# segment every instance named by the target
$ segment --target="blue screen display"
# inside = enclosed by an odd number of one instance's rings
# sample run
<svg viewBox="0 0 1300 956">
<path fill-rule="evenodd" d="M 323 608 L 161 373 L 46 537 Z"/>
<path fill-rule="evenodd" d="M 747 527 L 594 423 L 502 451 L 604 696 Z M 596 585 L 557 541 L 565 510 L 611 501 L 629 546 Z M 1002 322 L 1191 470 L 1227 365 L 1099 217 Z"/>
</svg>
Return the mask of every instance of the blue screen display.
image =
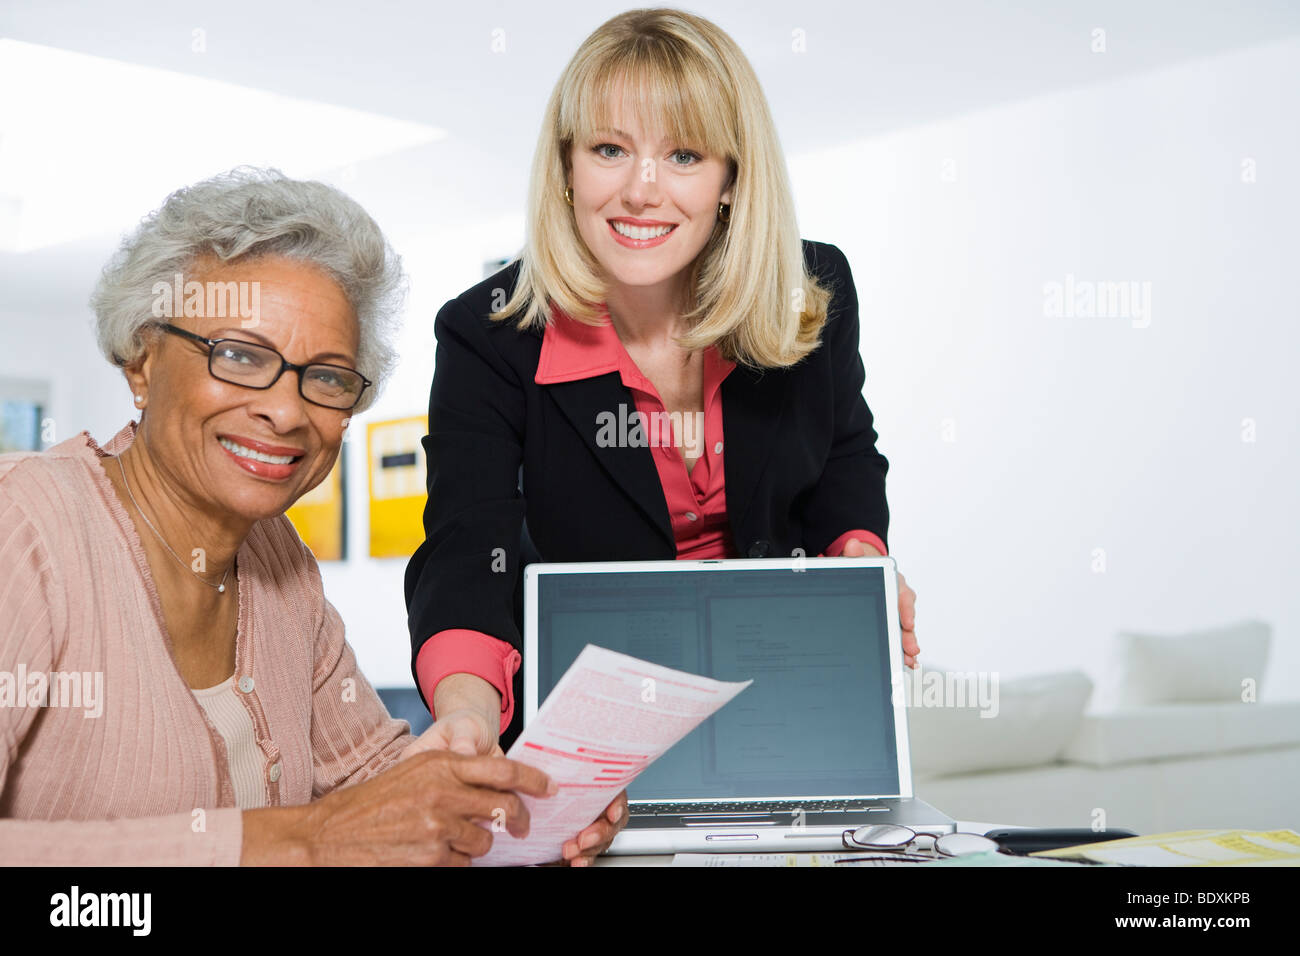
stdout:
<svg viewBox="0 0 1300 956">
<path fill-rule="evenodd" d="M 539 702 L 543 700 L 587 643 L 669 667 L 726 681 L 753 680 L 753 684 L 656 761 L 629 787 L 629 797 L 638 800 L 895 795 L 899 789 L 883 572 L 879 567 L 802 569 L 774 569 L 541 574 L 538 579 Z"/>
</svg>

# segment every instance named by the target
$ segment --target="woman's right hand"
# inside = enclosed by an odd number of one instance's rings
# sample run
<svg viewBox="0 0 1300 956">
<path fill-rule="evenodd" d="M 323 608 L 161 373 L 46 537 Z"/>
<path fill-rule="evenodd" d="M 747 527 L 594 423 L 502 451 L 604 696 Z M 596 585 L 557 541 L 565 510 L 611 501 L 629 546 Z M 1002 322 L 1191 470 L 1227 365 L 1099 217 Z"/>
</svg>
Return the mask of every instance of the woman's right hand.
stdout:
<svg viewBox="0 0 1300 956">
<path fill-rule="evenodd" d="M 468 865 L 471 858 L 484 855 L 491 848 L 494 829 L 499 826 L 519 839 L 528 834 L 530 816 L 518 793 L 545 798 L 558 791 L 544 771 L 499 756 L 467 756 L 443 750 L 428 750 L 402 760 L 368 781 L 339 789 L 305 806 L 244 811 L 242 864 L 371 865 Z M 493 830 L 480 825 L 479 821 L 491 822 Z"/>
<path fill-rule="evenodd" d="M 469 756 L 504 756 L 497 733 L 497 728 L 477 707 L 464 707 L 443 714 L 400 754 L 399 760 L 405 760 L 419 753 L 431 750 L 451 751 Z"/>
<path fill-rule="evenodd" d="M 453 673 L 441 679 L 433 690 L 433 712 L 436 718 L 432 726 L 403 752 L 401 760 L 427 750 L 449 750 L 467 755 L 504 755 L 499 743 L 501 696 L 494 686 L 480 676 L 464 673 Z"/>
</svg>

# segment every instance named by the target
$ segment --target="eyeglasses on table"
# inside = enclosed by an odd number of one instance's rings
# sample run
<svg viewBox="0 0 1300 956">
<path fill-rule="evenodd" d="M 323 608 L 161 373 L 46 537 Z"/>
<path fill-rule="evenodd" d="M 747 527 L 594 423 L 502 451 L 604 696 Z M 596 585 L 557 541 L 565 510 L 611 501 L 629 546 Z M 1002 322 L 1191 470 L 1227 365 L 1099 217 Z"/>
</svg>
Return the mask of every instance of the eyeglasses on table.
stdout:
<svg viewBox="0 0 1300 956">
<path fill-rule="evenodd" d="M 935 837 L 929 834 L 922 834 L 909 827 L 895 824 L 876 824 L 843 831 L 842 842 L 845 849 L 875 851 L 877 853 L 835 861 L 852 863 L 855 859 L 870 860 L 895 860 L 911 862 L 931 862 L 941 859 L 981 854 L 1001 849 L 997 842 L 983 835 L 971 833 L 951 833 Z"/>
</svg>

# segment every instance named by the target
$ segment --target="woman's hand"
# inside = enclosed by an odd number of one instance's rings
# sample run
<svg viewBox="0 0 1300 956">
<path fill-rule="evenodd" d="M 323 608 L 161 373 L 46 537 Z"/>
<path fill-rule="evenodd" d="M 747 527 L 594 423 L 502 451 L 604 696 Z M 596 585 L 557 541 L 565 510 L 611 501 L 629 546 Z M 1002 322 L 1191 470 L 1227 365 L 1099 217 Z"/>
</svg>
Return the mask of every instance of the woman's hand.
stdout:
<svg viewBox="0 0 1300 956">
<path fill-rule="evenodd" d="M 299 863 L 309 865 L 468 865 L 471 859 L 489 852 L 494 832 L 479 821 L 499 824 L 514 837 L 524 838 L 529 832 L 529 814 L 518 793 L 549 798 L 559 789 L 543 771 L 502 757 L 468 757 L 447 751 L 427 751 L 401 761 L 369 780 L 337 790 L 305 806 L 244 811 L 243 865 Z"/>
<path fill-rule="evenodd" d="M 625 789 L 610 803 L 602 815 L 592 824 L 579 833 L 573 840 L 566 841 L 562 849 L 564 859 L 572 866 L 589 866 L 595 858 L 608 849 L 617 833 L 625 826 L 628 818 L 628 803 Z"/>
<path fill-rule="evenodd" d="M 917 668 L 916 656 L 921 652 L 914 633 L 916 593 L 907 585 L 901 571 L 898 575 L 899 593 L 899 612 L 904 662 L 908 667 Z M 873 546 L 855 538 L 850 538 L 840 556 L 847 557 L 882 556 L 879 550 Z"/>
<path fill-rule="evenodd" d="M 499 744 L 496 726 L 490 724 L 480 711 L 471 707 L 464 707 L 444 714 L 402 752 L 399 761 L 430 750 L 450 751 L 468 756 L 503 756 L 504 752 Z"/>
<path fill-rule="evenodd" d="M 503 751 L 499 744 L 501 701 L 500 693 L 487 681 L 475 675 L 457 673 L 448 675 L 438 682 L 433 693 L 433 709 L 436 719 L 433 725 L 404 750 L 400 760 L 428 750 L 449 750 L 469 756 L 502 756 Z"/>
</svg>

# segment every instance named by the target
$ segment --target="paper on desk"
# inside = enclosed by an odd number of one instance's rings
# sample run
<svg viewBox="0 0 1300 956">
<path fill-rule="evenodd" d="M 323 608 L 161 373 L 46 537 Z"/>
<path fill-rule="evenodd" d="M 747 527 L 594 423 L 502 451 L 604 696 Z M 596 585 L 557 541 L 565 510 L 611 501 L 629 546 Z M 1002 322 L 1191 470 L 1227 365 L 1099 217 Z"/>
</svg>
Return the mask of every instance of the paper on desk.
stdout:
<svg viewBox="0 0 1300 956">
<path fill-rule="evenodd" d="M 1063 858 L 1081 858 L 1101 862 L 1140 866 L 1300 866 L 1300 835 L 1296 831 L 1284 829 L 1272 831 L 1222 830 L 1190 830 L 1087 844 L 1075 847 L 1039 852 L 1033 855 Z"/>
<path fill-rule="evenodd" d="M 562 845 L 597 819 L 618 793 L 629 785 L 645 768 L 752 682 L 721 682 L 661 666 L 588 644 L 549 694 L 536 715 L 510 749 L 506 757 L 542 769 L 559 784 L 559 792 L 549 799 L 520 795 L 530 813 L 530 835 L 521 841 L 503 830 L 493 833 L 493 846 L 487 854 L 472 861 L 474 865 L 496 866 L 536 864 L 562 859 Z"/>
</svg>

